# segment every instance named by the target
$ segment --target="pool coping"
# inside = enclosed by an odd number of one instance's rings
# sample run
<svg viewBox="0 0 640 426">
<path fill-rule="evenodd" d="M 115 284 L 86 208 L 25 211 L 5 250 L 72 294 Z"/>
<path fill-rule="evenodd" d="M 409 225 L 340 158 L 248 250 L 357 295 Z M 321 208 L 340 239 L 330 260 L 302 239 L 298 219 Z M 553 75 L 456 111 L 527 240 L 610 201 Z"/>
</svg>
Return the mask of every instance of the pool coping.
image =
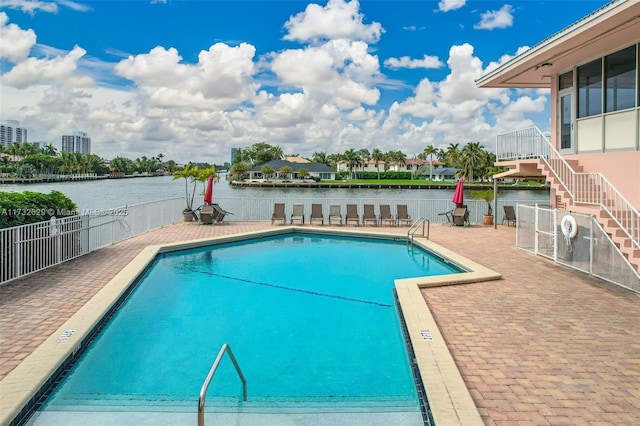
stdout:
<svg viewBox="0 0 640 426">
<path fill-rule="evenodd" d="M 151 264 L 158 254 L 185 249 L 292 233 L 356 236 L 397 240 L 406 240 L 406 237 L 390 234 L 354 230 L 322 229 L 312 229 L 294 226 L 285 226 L 279 228 L 146 247 L 83 306 L 6 376 L 0 382 L 0 424 L 9 424 L 37 401 L 43 388 L 80 348 L 83 342 L 128 289 Z M 424 287 L 460 284 L 500 279 L 501 275 L 423 238 L 416 237 L 415 244 L 450 260 L 459 266 L 469 271 L 452 276 L 420 277 L 395 281 L 396 289 L 422 378 L 436 424 L 484 424 L 420 291 Z M 430 335 L 431 339 L 425 339 L 425 329 Z"/>
</svg>

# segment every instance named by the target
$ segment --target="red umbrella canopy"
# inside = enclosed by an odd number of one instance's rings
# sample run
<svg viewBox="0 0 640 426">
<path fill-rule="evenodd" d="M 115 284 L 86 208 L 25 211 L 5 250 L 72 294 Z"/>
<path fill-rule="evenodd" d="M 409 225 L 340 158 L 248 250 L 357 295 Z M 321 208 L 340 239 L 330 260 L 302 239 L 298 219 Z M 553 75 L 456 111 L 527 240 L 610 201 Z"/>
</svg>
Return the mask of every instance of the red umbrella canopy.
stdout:
<svg viewBox="0 0 640 426">
<path fill-rule="evenodd" d="M 457 206 L 462 206 L 464 203 L 464 196 L 463 192 L 464 188 L 464 180 L 462 177 L 458 182 L 453 196 L 452 201 Z"/>
<path fill-rule="evenodd" d="M 213 184 L 214 178 L 213 176 L 209 176 L 206 187 L 204 197 L 204 203 L 209 204 L 213 203 L 212 202 L 213 188 L 214 182 Z"/>
</svg>

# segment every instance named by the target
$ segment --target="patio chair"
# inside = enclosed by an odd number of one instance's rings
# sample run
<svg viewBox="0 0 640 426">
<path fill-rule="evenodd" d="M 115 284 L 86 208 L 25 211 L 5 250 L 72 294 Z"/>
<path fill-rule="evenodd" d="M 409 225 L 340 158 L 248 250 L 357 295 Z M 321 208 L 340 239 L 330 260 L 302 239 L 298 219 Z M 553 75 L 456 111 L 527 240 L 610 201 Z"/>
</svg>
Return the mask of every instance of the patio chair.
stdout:
<svg viewBox="0 0 640 426">
<path fill-rule="evenodd" d="M 329 223 L 330 227 L 331 225 L 334 221 L 338 221 L 341 226 L 342 224 L 341 206 L 336 204 L 332 204 L 330 206 L 329 219 Z"/>
<path fill-rule="evenodd" d="M 274 211 L 272 215 L 271 223 L 273 224 L 276 221 L 281 221 L 284 225 L 286 222 L 285 207 L 285 203 L 275 203 L 274 206 Z"/>
<path fill-rule="evenodd" d="M 357 212 L 357 205 L 355 204 L 347 204 L 347 211 L 345 221 L 346 225 L 348 225 L 350 221 L 355 221 L 356 225 L 359 226 L 360 222 L 360 217 L 358 213 Z"/>
<path fill-rule="evenodd" d="M 502 223 L 507 222 L 508 227 L 510 222 L 513 222 L 514 226 L 516 225 L 516 220 L 517 220 L 515 212 L 514 207 L 509 205 L 505 205 L 504 207 L 503 205 L 504 215 Z"/>
<path fill-rule="evenodd" d="M 393 226 L 396 224 L 396 220 L 394 218 L 391 213 L 390 205 L 386 204 L 384 204 L 379 206 L 380 211 L 379 220 L 380 225 L 384 225 L 385 222 Z"/>
<path fill-rule="evenodd" d="M 396 221 L 398 225 L 404 223 L 408 225 L 411 225 L 412 221 L 410 216 L 408 213 L 407 205 L 405 205 L 399 204 L 401 205 L 397 205 L 396 209 L 397 209 Z"/>
<path fill-rule="evenodd" d="M 450 211 L 439 213 L 438 212 L 438 216 L 445 216 L 448 223 L 452 224 L 452 216 L 453 210 L 450 210 Z"/>
<path fill-rule="evenodd" d="M 304 215 L 304 205 L 302 204 L 294 204 L 293 207 L 293 211 L 290 220 L 290 224 L 294 224 L 294 221 L 298 221 L 301 223 L 299 224 L 304 224 L 305 220 Z"/>
<path fill-rule="evenodd" d="M 324 222 L 322 208 L 322 204 L 312 204 L 312 208 L 310 216 L 310 224 L 313 224 L 314 219 L 315 220 L 319 220 L 323 226 Z"/>
<path fill-rule="evenodd" d="M 213 220 L 213 224 L 217 223 L 219 224 L 223 223 L 223 220 L 226 215 L 232 215 L 234 214 L 221 208 L 218 203 L 212 203 L 211 205 L 214 211 Z"/>
<path fill-rule="evenodd" d="M 368 221 L 369 222 L 373 222 L 374 226 L 378 226 L 378 219 L 375 214 L 374 205 L 372 204 L 364 204 L 363 209 L 364 207 L 364 210 L 362 220 L 363 225 L 366 225 Z"/>
<path fill-rule="evenodd" d="M 199 209 L 199 213 L 200 223 L 203 224 L 212 224 L 214 220 L 214 207 L 208 204 L 204 204 L 206 205 L 202 205 Z"/>
<path fill-rule="evenodd" d="M 466 207 L 456 207 L 452 212 L 452 225 L 459 226 L 470 226 L 469 217 L 469 213 Z"/>
</svg>

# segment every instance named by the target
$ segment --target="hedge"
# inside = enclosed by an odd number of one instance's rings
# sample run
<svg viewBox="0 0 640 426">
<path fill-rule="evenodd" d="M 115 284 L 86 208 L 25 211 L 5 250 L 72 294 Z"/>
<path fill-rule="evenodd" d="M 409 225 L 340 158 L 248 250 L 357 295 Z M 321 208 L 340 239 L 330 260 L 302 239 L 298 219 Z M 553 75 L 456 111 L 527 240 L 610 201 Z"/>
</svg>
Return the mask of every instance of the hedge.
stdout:
<svg viewBox="0 0 640 426">
<path fill-rule="evenodd" d="M 48 194 L 30 191 L 16 192 L 6 192 L 0 191 L 0 229 L 45 221 L 49 220 L 53 216 L 59 217 L 70 216 L 76 214 L 77 208 L 76 204 L 63 193 L 54 190 Z"/>
<path fill-rule="evenodd" d="M 378 175 L 378 172 L 362 171 L 354 170 L 353 175 L 358 179 L 366 180 L 377 179 L 384 180 L 388 179 L 393 180 L 411 180 L 413 177 L 412 173 L 407 171 L 397 172 L 399 171 L 381 171 Z M 350 178 L 350 171 L 342 171 L 337 173 L 336 174 L 336 180 L 342 180 L 343 177 Z"/>
</svg>

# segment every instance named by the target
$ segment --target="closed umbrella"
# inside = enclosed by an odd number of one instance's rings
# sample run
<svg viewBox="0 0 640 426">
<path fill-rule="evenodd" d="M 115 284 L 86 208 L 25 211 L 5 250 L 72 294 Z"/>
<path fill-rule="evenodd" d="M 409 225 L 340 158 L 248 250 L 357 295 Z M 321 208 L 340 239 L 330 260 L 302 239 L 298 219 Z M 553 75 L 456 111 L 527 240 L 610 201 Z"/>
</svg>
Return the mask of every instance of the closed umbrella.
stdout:
<svg viewBox="0 0 640 426">
<path fill-rule="evenodd" d="M 207 204 L 212 204 L 213 186 L 214 177 L 211 174 L 208 179 L 204 195 L 204 203 Z"/>
<path fill-rule="evenodd" d="M 464 179 L 460 178 L 458 182 L 453 196 L 452 201 L 458 207 L 460 207 L 464 205 Z"/>
</svg>

